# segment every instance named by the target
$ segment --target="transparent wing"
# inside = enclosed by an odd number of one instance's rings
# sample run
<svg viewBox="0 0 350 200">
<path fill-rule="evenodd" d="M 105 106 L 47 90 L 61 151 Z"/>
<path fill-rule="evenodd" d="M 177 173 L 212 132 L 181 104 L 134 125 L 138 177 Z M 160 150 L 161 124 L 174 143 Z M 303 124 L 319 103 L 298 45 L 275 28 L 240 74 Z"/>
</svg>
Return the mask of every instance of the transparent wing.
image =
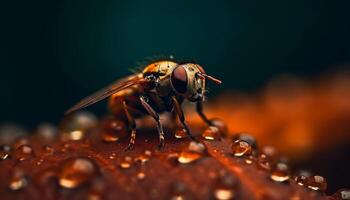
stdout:
<svg viewBox="0 0 350 200">
<path fill-rule="evenodd" d="M 142 74 L 135 74 L 117 81 L 108 86 L 85 98 L 80 101 L 75 105 L 66 111 L 65 114 L 68 114 L 75 111 L 89 106 L 110 96 L 120 91 L 130 87 L 137 84 L 143 79 Z"/>
</svg>

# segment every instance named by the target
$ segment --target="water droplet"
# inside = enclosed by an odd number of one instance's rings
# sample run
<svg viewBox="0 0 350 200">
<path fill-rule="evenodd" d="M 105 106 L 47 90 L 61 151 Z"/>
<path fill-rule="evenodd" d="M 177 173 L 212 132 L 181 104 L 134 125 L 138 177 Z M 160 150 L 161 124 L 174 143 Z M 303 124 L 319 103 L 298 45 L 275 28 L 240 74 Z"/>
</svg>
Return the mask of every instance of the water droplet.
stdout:
<svg viewBox="0 0 350 200">
<path fill-rule="evenodd" d="M 51 155 L 54 153 L 54 148 L 48 145 L 44 145 L 43 148 L 44 153 L 46 156 Z"/>
<path fill-rule="evenodd" d="M 210 120 L 213 126 L 218 128 L 220 133 L 224 135 L 228 133 L 228 129 L 225 122 L 220 119 L 216 118 Z"/>
<path fill-rule="evenodd" d="M 257 144 L 256 140 L 252 135 L 245 133 L 239 133 L 241 134 L 237 134 L 233 137 L 233 141 L 237 141 L 238 140 L 247 142 L 253 149 L 257 149 Z"/>
<path fill-rule="evenodd" d="M 91 180 L 96 174 L 96 168 L 94 164 L 91 159 L 85 158 L 71 158 L 64 161 L 63 162 L 61 166 L 61 170 L 59 176 L 59 185 L 65 188 L 75 188 Z"/>
<path fill-rule="evenodd" d="M 120 167 L 124 169 L 127 169 L 131 167 L 131 164 L 127 162 L 124 161 L 120 163 Z"/>
<path fill-rule="evenodd" d="M 22 161 L 26 160 L 34 156 L 34 153 L 32 147 L 28 145 L 22 145 L 18 147 L 15 152 L 15 157 L 16 155 L 17 160 Z"/>
<path fill-rule="evenodd" d="M 36 162 L 38 163 L 35 164 L 40 165 L 41 165 L 44 160 L 42 159 L 38 159 L 40 160 Z"/>
<path fill-rule="evenodd" d="M 324 177 L 317 175 L 313 176 L 312 176 L 308 178 L 307 183 L 307 187 L 312 190 L 317 191 L 319 191 L 324 192 L 327 188 L 327 183 Z"/>
<path fill-rule="evenodd" d="M 205 146 L 201 143 L 192 141 L 189 145 L 187 149 L 186 149 L 181 152 L 180 153 L 177 159 L 178 162 L 182 164 L 186 164 L 191 163 L 201 158 L 205 152 Z"/>
<path fill-rule="evenodd" d="M 251 155 L 252 153 L 252 148 L 248 142 L 241 140 L 236 140 L 232 145 L 232 151 L 234 155 L 235 156 L 239 157 L 247 155 Z"/>
<path fill-rule="evenodd" d="M 202 143 L 198 142 L 191 141 L 189 144 L 188 149 L 190 151 L 200 153 L 202 154 L 205 153 L 206 148 L 205 147 Z"/>
<path fill-rule="evenodd" d="M 17 138 L 25 136 L 27 133 L 23 128 L 17 125 L 8 123 L 10 124 L 2 124 L 0 127 L 0 140 L 2 144 L 6 144 L 9 145 L 14 143 Z"/>
<path fill-rule="evenodd" d="M 145 150 L 144 154 L 148 156 L 151 156 L 152 154 L 153 153 L 149 150 Z"/>
<path fill-rule="evenodd" d="M 120 137 L 122 137 L 126 136 L 128 132 L 127 131 L 125 124 L 123 121 L 117 120 L 112 117 L 108 117 L 104 119 L 103 119 L 101 123 L 101 124 L 103 131 L 103 140 L 106 142 L 113 142 L 118 141 Z"/>
<path fill-rule="evenodd" d="M 55 126 L 49 123 L 42 123 L 38 125 L 36 132 L 36 136 L 40 139 L 46 141 L 55 141 L 55 140 L 58 136 L 59 131 L 58 130 Z"/>
<path fill-rule="evenodd" d="M 334 195 L 333 193 L 332 197 L 338 200 L 350 200 L 350 189 L 342 189 L 338 190 Z"/>
<path fill-rule="evenodd" d="M 123 169 L 127 169 L 131 167 L 132 163 L 132 158 L 128 156 L 127 156 L 125 157 L 124 158 L 124 159 L 120 164 L 119 166 Z"/>
<path fill-rule="evenodd" d="M 219 128 L 218 128 L 214 126 L 210 126 L 202 133 L 202 137 L 206 139 L 207 140 L 217 140 L 221 138 L 219 137 L 221 137 Z"/>
<path fill-rule="evenodd" d="M 294 179 L 296 183 L 300 186 L 304 186 L 307 185 L 307 179 L 309 179 L 305 176 L 301 175 L 296 177 L 294 178 L 296 179 Z"/>
<path fill-rule="evenodd" d="M 63 134 L 62 135 L 62 139 L 65 140 L 80 140 L 84 138 L 87 131 L 88 131 L 96 127 L 97 127 L 97 119 L 93 114 L 86 112 L 82 111 L 80 112 L 74 113 L 65 118 L 61 124 L 60 128 L 61 128 Z"/>
<path fill-rule="evenodd" d="M 146 155 L 141 155 L 137 157 L 134 159 L 135 162 L 140 164 L 143 165 L 144 165 L 149 161 L 150 157 Z"/>
<path fill-rule="evenodd" d="M 235 191 L 234 190 L 219 188 L 214 191 L 214 197 L 219 200 L 228 200 L 233 199 L 235 195 Z"/>
<path fill-rule="evenodd" d="M 173 196 L 169 199 L 174 200 L 183 200 L 187 199 L 185 195 L 187 189 L 185 184 L 181 182 L 180 182 L 176 181 L 178 182 L 173 183 L 171 187 L 172 187 L 171 193 L 172 195 Z"/>
<path fill-rule="evenodd" d="M 109 159 L 111 159 L 112 160 L 113 158 L 114 160 L 117 154 L 113 152 L 109 157 Z"/>
<path fill-rule="evenodd" d="M 288 181 L 290 177 L 289 174 L 289 168 L 287 164 L 282 162 L 280 162 L 276 164 L 271 173 L 270 176 L 271 179 L 277 182 L 284 182 Z"/>
<path fill-rule="evenodd" d="M 1 145 L 0 148 L 0 160 L 4 160 L 9 158 L 10 156 L 11 147 L 8 145 Z"/>
<path fill-rule="evenodd" d="M 177 160 L 178 160 L 178 162 L 182 164 L 186 164 L 191 163 L 197 160 L 202 157 L 202 155 L 198 153 L 194 152 L 186 151 L 182 151 L 184 152 L 181 152 Z"/>
<path fill-rule="evenodd" d="M 245 163 L 250 165 L 251 164 L 253 163 L 255 159 L 254 158 L 251 154 L 249 157 L 245 159 Z"/>
<path fill-rule="evenodd" d="M 277 161 L 277 160 L 279 156 L 277 151 L 276 148 L 275 148 L 272 146 L 263 146 L 261 150 L 262 154 L 265 154 L 267 158 L 273 162 L 273 161 Z"/>
<path fill-rule="evenodd" d="M 175 138 L 181 139 L 189 137 L 188 136 L 187 131 L 184 129 L 179 129 L 181 130 L 177 130 L 175 133 Z"/>
<path fill-rule="evenodd" d="M 214 190 L 214 197 L 215 199 L 224 200 L 234 199 L 236 195 L 236 188 L 238 184 L 237 179 L 227 172 L 228 171 L 221 170 L 219 173 L 220 176 L 217 181 L 216 186 Z"/>
<path fill-rule="evenodd" d="M 267 154 L 260 154 L 258 157 L 258 166 L 263 169 L 268 171 L 271 170 L 271 166 L 270 159 L 265 155 Z"/>
<path fill-rule="evenodd" d="M 8 186 L 10 189 L 16 191 L 21 189 L 27 186 L 28 182 L 25 176 L 23 171 L 19 169 L 14 169 L 13 173 Z"/>
<path fill-rule="evenodd" d="M 143 172 L 139 172 L 137 175 L 137 177 L 140 181 L 141 180 L 145 178 L 145 174 Z"/>
</svg>

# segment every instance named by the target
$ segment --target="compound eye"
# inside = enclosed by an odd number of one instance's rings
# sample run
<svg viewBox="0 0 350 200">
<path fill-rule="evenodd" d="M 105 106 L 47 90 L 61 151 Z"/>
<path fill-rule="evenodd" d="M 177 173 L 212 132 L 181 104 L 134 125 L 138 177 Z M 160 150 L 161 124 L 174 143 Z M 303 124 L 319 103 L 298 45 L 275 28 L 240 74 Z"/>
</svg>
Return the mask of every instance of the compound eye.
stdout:
<svg viewBox="0 0 350 200">
<path fill-rule="evenodd" d="M 177 66 L 173 71 L 171 77 L 171 82 L 176 91 L 182 94 L 186 93 L 187 89 L 187 83 L 188 79 L 186 71 L 183 66 Z"/>
</svg>

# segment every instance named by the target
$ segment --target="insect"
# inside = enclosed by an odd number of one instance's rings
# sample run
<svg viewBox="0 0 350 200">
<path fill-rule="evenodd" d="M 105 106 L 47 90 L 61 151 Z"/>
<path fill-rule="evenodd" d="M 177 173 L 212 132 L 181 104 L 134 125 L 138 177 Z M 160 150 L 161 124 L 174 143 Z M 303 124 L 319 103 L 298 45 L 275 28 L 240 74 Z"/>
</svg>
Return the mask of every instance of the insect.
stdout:
<svg viewBox="0 0 350 200">
<path fill-rule="evenodd" d="M 203 102 L 205 97 L 206 85 L 206 80 L 210 80 L 220 85 L 221 81 L 211 76 L 207 75 L 203 68 L 199 64 L 189 63 L 179 64 L 169 60 L 164 60 L 151 63 L 145 67 L 142 73 L 138 73 L 121 79 L 101 90 L 83 99 L 67 111 L 66 114 L 73 112 L 91 105 L 110 96 L 109 103 L 109 108 L 113 114 L 117 117 L 128 122 L 131 133 L 130 140 L 126 149 L 130 149 L 134 146 L 136 135 L 136 126 L 135 119 L 147 115 L 153 117 L 157 124 L 157 129 L 159 136 L 159 148 L 164 147 L 164 133 L 162 123 L 161 125 L 159 114 L 165 112 L 172 112 L 176 118 L 177 116 L 183 127 L 185 132 L 190 138 L 194 139 L 185 120 L 185 116 L 181 107 L 182 102 L 186 99 L 192 102 L 196 102 L 196 110 L 200 116 L 207 125 L 212 125 L 211 121 L 207 118 L 203 111 Z"/>
</svg>

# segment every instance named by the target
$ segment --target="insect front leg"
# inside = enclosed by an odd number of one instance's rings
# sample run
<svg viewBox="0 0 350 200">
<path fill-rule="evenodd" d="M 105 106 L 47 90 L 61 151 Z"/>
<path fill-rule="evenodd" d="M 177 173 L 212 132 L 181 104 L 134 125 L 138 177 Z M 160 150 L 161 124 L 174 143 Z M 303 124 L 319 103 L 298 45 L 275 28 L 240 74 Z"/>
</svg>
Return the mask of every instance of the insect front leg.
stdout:
<svg viewBox="0 0 350 200">
<path fill-rule="evenodd" d="M 164 145 L 164 133 L 163 128 L 160 122 L 160 118 L 158 113 L 154 110 L 148 102 L 149 101 L 147 97 L 142 95 L 141 94 L 140 99 L 141 103 L 143 106 L 147 111 L 155 120 L 157 124 L 157 128 L 159 136 L 159 148 L 162 148 Z"/>
<path fill-rule="evenodd" d="M 207 117 L 204 113 L 203 110 L 203 103 L 202 101 L 198 101 L 196 104 L 196 111 L 199 115 L 202 120 L 209 126 L 212 126 L 213 124 Z"/>
<path fill-rule="evenodd" d="M 123 106 L 126 116 L 128 120 L 130 129 L 131 129 L 131 133 L 130 140 L 128 146 L 124 149 L 127 150 L 133 149 L 135 143 L 136 135 L 136 125 L 134 117 L 132 116 L 128 108 L 126 101 L 123 101 Z"/>
<path fill-rule="evenodd" d="M 181 123 L 186 131 L 186 132 L 191 139 L 194 140 L 195 140 L 194 136 L 192 135 L 188 126 L 185 120 L 185 117 L 182 109 L 181 106 L 177 100 L 175 96 L 172 96 L 172 98 L 175 110 L 178 116 Z"/>
</svg>

